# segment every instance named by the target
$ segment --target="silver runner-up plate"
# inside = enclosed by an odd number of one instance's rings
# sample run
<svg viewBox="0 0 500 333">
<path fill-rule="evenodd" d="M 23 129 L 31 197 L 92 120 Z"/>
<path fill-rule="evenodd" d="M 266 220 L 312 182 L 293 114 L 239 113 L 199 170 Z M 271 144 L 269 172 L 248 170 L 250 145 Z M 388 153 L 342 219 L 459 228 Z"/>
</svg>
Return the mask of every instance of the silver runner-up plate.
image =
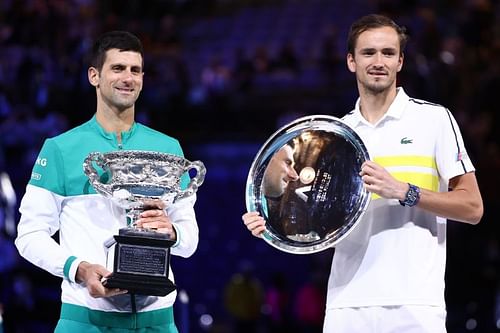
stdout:
<svg viewBox="0 0 500 333">
<path fill-rule="evenodd" d="M 251 166 L 246 183 L 246 207 L 248 211 L 257 211 L 266 221 L 266 229 L 263 234 L 263 239 L 272 246 L 282 251 L 295 254 L 306 254 L 315 253 L 333 247 L 350 233 L 359 222 L 370 201 L 370 194 L 364 187 L 359 173 L 363 162 L 370 159 L 363 141 L 352 128 L 336 117 L 324 115 L 313 115 L 300 118 L 284 126 L 277 131 L 266 141 L 257 154 Z"/>
</svg>

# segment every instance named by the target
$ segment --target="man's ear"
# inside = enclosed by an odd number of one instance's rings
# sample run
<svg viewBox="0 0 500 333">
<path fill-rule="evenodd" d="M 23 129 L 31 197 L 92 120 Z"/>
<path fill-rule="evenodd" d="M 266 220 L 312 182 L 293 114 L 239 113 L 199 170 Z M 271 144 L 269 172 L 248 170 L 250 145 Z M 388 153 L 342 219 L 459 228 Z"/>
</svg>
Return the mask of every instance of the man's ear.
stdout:
<svg viewBox="0 0 500 333">
<path fill-rule="evenodd" d="M 347 56 L 346 60 L 348 69 L 353 73 L 355 73 L 355 63 L 354 56 L 350 53 L 348 53 Z"/>
<path fill-rule="evenodd" d="M 399 62 L 397 72 L 400 72 L 403 66 L 404 60 L 404 55 L 402 52 L 399 58 Z"/>
<path fill-rule="evenodd" d="M 89 67 L 88 72 L 88 79 L 91 85 L 95 86 L 93 87 L 98 87 L 99 83 L 99 71 L 94 67 Z"/>
</svg>

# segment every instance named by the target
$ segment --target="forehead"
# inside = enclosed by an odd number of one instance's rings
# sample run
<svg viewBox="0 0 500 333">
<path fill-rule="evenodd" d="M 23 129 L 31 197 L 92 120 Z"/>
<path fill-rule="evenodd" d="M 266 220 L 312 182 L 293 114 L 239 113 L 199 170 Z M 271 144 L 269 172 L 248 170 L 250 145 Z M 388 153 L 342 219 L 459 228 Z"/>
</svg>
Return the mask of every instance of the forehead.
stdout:
<svg viewBox="0 0 500 333">
<path fill-rule="evenodd" d="M 140 53 L 132 51 L 121 51 L 118 49 L 111 49 L 106 51 L 106 56 L 104 66 L 119 64 L 133 67 L 137 66 L 142 68 L 142 63 L 143 59 Z"/>
<path fill-rule="evenodd" d="M 393 48 L 399 51 L 400 45 L 399 38 L 396 30 L 390 27 L 381 27 L 367 30 L 362 32 L 357 39 L 356 48 L 357 49 L 376 48 L 374 49 Z"/>
<path fill-rule="evenodd" d="M 280 158 L 285 159 L 291 159 L 293 156 L 293 150 L 291 146 L 287 145 L 285 145 L 278 151 L 276 155 Z"/>
</svg>

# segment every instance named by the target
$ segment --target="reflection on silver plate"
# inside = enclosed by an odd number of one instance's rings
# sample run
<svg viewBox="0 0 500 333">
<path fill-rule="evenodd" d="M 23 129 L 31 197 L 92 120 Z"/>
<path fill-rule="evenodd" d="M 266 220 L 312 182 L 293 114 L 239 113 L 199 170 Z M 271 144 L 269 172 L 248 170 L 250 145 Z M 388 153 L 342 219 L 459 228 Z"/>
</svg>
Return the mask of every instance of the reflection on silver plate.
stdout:
<svg viewBox="0 0 500 333">
<path fill-rule="evenodd" d="M 364 187 L 359 173 L 363 162 L 369 158 L 366 147 L 354 130 L 338 118 L 324 115 L 316 115 L 300 118 L 286 125 L 273 134 L 260 149 L 251 165 L 246 186 L 246 205 L 248 211 L 258 211 L 266 220 L 266 230 L 263 235 L 264 240 L 278 249 L 289 253 L 306 254 L 318 252 L 334 246 L 349 234 L 360 220 L 370 201 L 370 196 Z"/>
</svg>

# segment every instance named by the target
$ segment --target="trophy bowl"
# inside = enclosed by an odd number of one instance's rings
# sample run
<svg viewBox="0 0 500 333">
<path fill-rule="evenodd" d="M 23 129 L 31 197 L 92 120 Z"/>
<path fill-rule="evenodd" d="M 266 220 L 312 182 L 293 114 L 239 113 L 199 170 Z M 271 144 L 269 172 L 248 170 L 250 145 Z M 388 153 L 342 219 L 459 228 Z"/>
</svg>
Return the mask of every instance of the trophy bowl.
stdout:
<svg viewBox="0 0 500 333">
<path fill-rule="evenodd" d="M 83 169 L 95 191 L 126 210 L 127 226 L 120 229 L 118 235 L 105 242 L 104 246 L 108 253 L 107 267 L 113 269 L 112 276 L 103 281 L 103 285 L 109 288 L 120 288 L 136 294 L 163 296 L 168 294 L 176 289 L 174 283 L 168 279 L 171 246 L 175 244 L 175 240 L 168 234 L 158 232 L 152 229 L 137 228 L 136 222 L 141 212 L 154 206 L 154 201 L 161 200 L 167 207 L 179 200 L 193 195 L 204 180 L 206 169 L 201 161 L 190 161 L 180 156 L 164 153 L 144 151 L 115 151 L 107 153 L 93 152 L 88 155 L 83 164 Z M 190 180 L 186 188 L 181 188 L 181 178 L 188 175 Z M 193 177 L 189 176 L 191 170 L 197 171 Z M 114 257 L 108 254 L 114 252 Z M 114 251 L 110 251 L 113 246 Z"/>
<path fill-rule="evenodd" d="M 248 211 L 257 211 L 266 221 L 266 229 L 262 235 L 264 240 L 272 246 L 282 251 L 295 254 L 306 254 L 315 253 L 333 247 L 350 233 L 359 222 L 370 201 L 370 194 L 364 187 L 359 173 L 363 162 L 370 159 L 363 141 L 352 128 L 336 117 L 324 115 L 313 115 L 300 118 L 282 127 L 267 140 L 258 152 L 250 168 L 246 184 L 245 200 Z"/>
<path fill-rule="evenodd" d="M 88 177 L 91 184 L 97 192 L 111 199 L 121 207 L 129 209 L 140 208 L 150 200 L 160 200 L 167 204 L 171 204 L 177 200 L 187 197 L 195 193 L 204 180 L 206 170 L 202 162 L 198 161 L 191 162 L 184 158 L 176 155 L 149 151 L 115 151 L 106 153 L 96 152 L 90 153 L 84 161 L 84 171 Z M 181 176 L 192 169 L 196 170 L 196 174 L 189 183 L 186 189 L 182 190 L 180 186 Z M 103 173 L 98 174 L 98 168 L 102 169 Z"/>
</svg>

